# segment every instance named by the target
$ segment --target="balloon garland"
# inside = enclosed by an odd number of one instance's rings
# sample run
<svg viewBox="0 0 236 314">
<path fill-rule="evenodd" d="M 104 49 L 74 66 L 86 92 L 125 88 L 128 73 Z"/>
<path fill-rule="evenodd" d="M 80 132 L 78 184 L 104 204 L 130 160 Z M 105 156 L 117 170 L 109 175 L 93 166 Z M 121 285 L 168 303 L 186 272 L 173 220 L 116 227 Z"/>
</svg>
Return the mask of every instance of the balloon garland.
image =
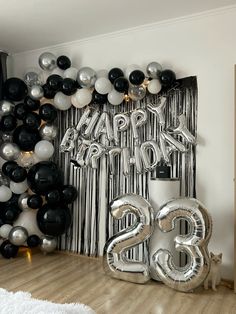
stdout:
<svg viewBox="0 0 236 314">
<path fill-rule="evenodd" d="M 49 252 L 54 250 L 57 244 L 56 237 L 64 233 L 71 223 L 71 215 L 67 205 L 75 200 L 77 194 L 75 188 L 69 185 L 63 185 L 63 177 L 59 168 L 50 160 L 55 152 L 52 142 L 57 136 L 57 128 L 55 124 L 58 110 L 64 111 L 69 109 L 72 105 L 77 108 L 83 108 L 92 102 L 96 105 L 102 105 L 108 103 L 115 106 L 128 101 L 138 101 L 144 98 L 146 93 L 155 94 L 167 91 L 175 86 L 176 76 L 172 70 L 163 70 L 160 64 L 152 61 L 147 67 L 145 75 L 136 64 L 129 66 L 124 72 L 118 68 L 113 68 L 108 72 L 104 70 L 95 72 L 91 67 L 83 67 L 78 70 L 71 66 L 71 61 L 66 55 L 57 57 L 48 51 L 39 56 L 39 65 L 45 72 L 47 76 L 45 81 L 40 72 L 27 72 L 23 80 L 14 77 L 7 79 L 4 85 L 4 100 L 0 102 L 0 127 L 2 142 L 0 149 L 0 157 L 5 161 L 2 166 L 0 193 L 0 235 L 4 240 L 0 247 L 0 251 L 3 256 L 8 258 L 16 256 L 19 246 L 27 244 L 30 248 L 40 245 L 43 252 Z M 29 222 L 35 220 L 35 228 L 29 232 Z M 63 77 L 57 73 L 57 69 L 63 73 Z"/>
<path fill-rule="evenodd" d="M 77 198 L 77 190 L 72 185 L 63 185 L 63 174 L 56 164 L 50 160 L 54 153 L 53 141 L 57 135 L 57 128 L 55 122 L 57 115 L 57 109 L 50 103 L 40 101 L 45 93 L 41 85 L 33 85 L 33 89 L 29 80 L 25 82 L 18 78 L 8 78 L 4 84 L 4 100 L 0 101 L 0 125 L 1 139 L 0 154 L 1 160 L 0 183 L 0 236 L 2 240 L 0 247 L 0 252 L 4 258 L 11 258 L 16 256 L 20 246 L 27 246 L 31 248 L 39 246 L 44 253 L 52 252 L 57 247 L 57 237 L 65 233 L 71 223 L 72 218 L 68 205 Z M 38 77 L 34 74 L 34 84 Z"/>
</svg>

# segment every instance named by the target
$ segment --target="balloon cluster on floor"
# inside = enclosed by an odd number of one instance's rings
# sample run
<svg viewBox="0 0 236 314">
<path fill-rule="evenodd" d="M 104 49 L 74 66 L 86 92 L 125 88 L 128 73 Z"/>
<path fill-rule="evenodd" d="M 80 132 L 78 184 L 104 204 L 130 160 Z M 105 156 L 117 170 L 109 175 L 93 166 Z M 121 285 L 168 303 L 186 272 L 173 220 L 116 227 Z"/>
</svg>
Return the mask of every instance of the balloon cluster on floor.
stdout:
<svg viewBox="0 0 236 314">
<path fill-rule="evenodd" d="M 4 100 L 0 101 L 0 159 L 1 164 L 0 179 L 0 234 L 1 240 L 0 253 L 6 258 L 15 257 L 20 246 L 27 246 L 31 248 L 39 246 L 44 253 L 52 252 L 57 247 L 57 237 L 65 233 L 71 223 L 71 214 L 68 205 L 76 199 L 77 191 L 72 185 L 63 185 L 63 174 L 56 164 L 50 160 L 54 153 L 53 141 L 57 135 L 57 127 L 54 123 L 57 117 L 57 109 L 51 104 L 46 102 L 42 103 L 38 99 L 27 86 L 23 80 L 16 78 L 9 78 L 4 84 Z"/>
</svg>

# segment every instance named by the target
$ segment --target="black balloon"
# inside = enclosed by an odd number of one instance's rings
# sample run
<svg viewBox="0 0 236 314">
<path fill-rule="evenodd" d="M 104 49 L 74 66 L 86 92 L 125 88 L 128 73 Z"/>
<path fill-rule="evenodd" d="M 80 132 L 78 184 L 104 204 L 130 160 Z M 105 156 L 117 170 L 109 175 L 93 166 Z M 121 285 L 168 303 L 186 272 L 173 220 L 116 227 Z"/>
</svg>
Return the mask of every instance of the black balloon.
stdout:
<svg viewBox="0 0 236 314">
<path fill-rule="evenodd" d="M 27 204 L 30 208 L 35 209 L 37 209 L 41 207 L 43 203 L 43 200 L 41 196 L 36 194 L 32 194 L 34 195 L 29 196 L 27 200 Z"/>
<path fill-rule="evenodd" d="M 63 183 L 63 176 L 61 171 L 57 166 L 55 163 L 48 161 L 44 161 L 36 164 L 31 167 L 28 173 L 28 182 L 29 186 L 34 193 L 45 195 L 48 191 L 59 188 Z"/>
<path fill-rule="evenodd" d="M 13 169 L 9 175 L 9 177 L 12 181 L 17 182 L 17 183 L 22 182 L 26 179 L 27 175 L 27 172 L 23 167 L 19 166 L 18 166 L 14 169 Z"/>
<path fill-rule="evenodd" d="M 11 224 L 16 220 L 20 213 L 18 206 L 13 206 L 7 205 L 9 206 L 2 206 L 1 210 L 1 214 L 0 214 L 2 219 L 5 223 L 6 224 Z M 7 204 L 5 203 L 1 203 L 5 205 Z"/>
<path fill-rule="evenodd" d="M 71 185 L 65 185 L 62 187 L 61 194 L 61 198 L 64 202 L 68 204 L 68 203 L 72 203 L 77 197 L 77 191 L 75 187 Z"/>
<path fill-rule="evenodd" d="M 24 99 L 28 92 L 27 85 L 21 79 L 13 77 L 6 80 L 4 84 L 4 92 L 5 98 L 14 101 L 20 101 Z"/>
<path fill-rule="evenodd" d="M 5 208 L 13 209 L 14 210 L 18 212 L 19 214 L 21 211 L 21 210 L 18 206 L 18 200 L 20 196 L 21 195 L 12 193 L 12 197 L 7 202 L 3 203 Z"/>
<path fill-rule="evenodd" d="M 108 74 L 108 77 L 112 84 L 113 84 L 116 79 L 120 77 L 123 77 L 124 75 L 123 71 L 119 68 L 114 68 L 110 70 Z"/>
<path fill-rule="evenodd" d="M 34 129 L 38 129 L 40 127 L 41 123 L 41 119 L 39 115 L 37 113 L 33 112 L 29 112 L 29 114 L 28 112 L 23 120 L 23 122 L 25 125 Z"/>
<path fill-rule="evenodd" d="M 167 70 L 162 71 L 160 77 L 160 81 L 163 87 L 170 87 L 174 84 L 176 80 L 176 76 L 174 72 L 171 70 L 167 69 Z"/>
<path fill-rule="evenodd" d="M 29 248 L 33 248 L 38 246 L 39 245 L 41 241 L 39 237 L 36 235 L 32 235 L 28 237 L 27 240 L 27 244 Z"/>
<path fill-rule="evenodd" d="M 129 76 L 129 80 L 131 84 L 135 85 L 139 85 L 142 84 L 145 78 L 145 76 L 143 72 L 139 70 L 135 70 L 131 72 Z"/>
<path fill-rule="evenodd" d="M 55 107 L 49 103 L 46 103 L 41 106 L 40 105 L 39 111 L 39 115 L 42 120 L 49 122 L 53 122 L 57 117 L 57 111 Z"/>
<path fill-rule="evenodd" d="M 55 91 L 59 91 L 61 88 L 63 80 L 62 77 L 56 74 L 53 74 L 48 77 L 46 82 L 50 89 L 54 90 Z"/>
<path fill-rule="evenodd" d="M 27 104 L 21 103 L 17 104 L 14 108 L 14 114 L 17 119 L 22 120 L 24 119 L 29 110 L 27 106 L 25 105 Z"/>
<path fill-rule="evenodd" d="M 1 217 L 0 218 L 0 227 L 5 224 L 5 223 Z"/>
<path fill-rule="evenodd" d="M 1 118 L 0 125 L 0 130 L 4 132 L 8 132 L 13 131 L 16 127 L 17 123 L 17 119 L 12 115 L 6 115 Z"/>
<path fill-rule="evenodd" d="M 64 94 L 69 96 L 73 95 L 76 91 L 77 89 L 77 85 L 76 81 L 70 78 L 66 78 L 62 81 L 61 90 Z"/>
<path fill-rule="evenodd" d="M 44 95 L 45 98 L 49 99 L 53 99 L 56 93 L 57 92 L 53 90 L 46 84 L 45 84 L 41 87 L 43 87 Z"/>
<path fill-rule="evenodd" d="M 1 253 L 3 257 L 8 259 L 16 257 L 16 256 L 18 252 L 19 247 L 12 244 L 7 240 L 3 242 L 0 247 L 0 253 Z"/>
<path fill-rule="evenodd" d="M 94 89 L 92 96 L 92 102 L 95 104 L 97 104 L 101 105 L 106 103 L 107 101 L 107 94 L 100 94 L 95 90 Z"/>
<path fill-rule="evenodd" d="M 70 59 L 66 56 L 62 55 L 63 56 L 59 56 L 57 59 L 57 65 L 60 69 L 65 70 L 69 68 L 70 66 L 71 68 L 71 63 Z"/>
<path fill-rule="evenodd" d="M 48 235 L 55 236 L 59 236 L 66 232 L 71 223 L 71 215 L 69 209 L 66 205 L 58 205 L 54 206 L 47 204 L 45 204 L 38 210 L 37 215 L 37 221 L 39 229 L 45 234 Z"/>
<path fill-rule="evenodd" d="M 46 194 L 45 198 L 46 200 L 49 204 L 57 204 L 59 203 L 61 199 L 59 190 L 55 189 L 50 191 Z"/>
<path fill-rule="evenodd" d="M 26 106 L 29 111 L 34 111 L 38 110 L 40 106 L 40 102 L 39 100 L 35 100 L 31 98 L 28 95 L 24 100 L 24 102 Z"/>
<path fill-rule="evenodd" d="M 121 93 L 125 93 L 126 92 L 127 94 L 129 87 L 129 81 L 124 77 L 121 77 L 117 78 L 114 82 L 114 86 L 115 90 Z"/>
<path fill-rule="evenodd" d="M 2 170 L 3 174 L 4 174 L 9 177 L 11 173 L 14 169 L 18 167 L 18 164 L 14 161 L 8 161 L 4 163 L 2 167 Z"/>
<path fill-rule="evenodd" d="M 20 148 L 21 150 L 26 151 L 32 151 L 34 148 L 37 142 L 41 140 L 41 138 L 38 130 L 37 129 L 33 129 L 27 126 L 22 125 L 18 127 L 17 127 L 13 133 L 13 142 L 17 144 Z"/>
</svg>

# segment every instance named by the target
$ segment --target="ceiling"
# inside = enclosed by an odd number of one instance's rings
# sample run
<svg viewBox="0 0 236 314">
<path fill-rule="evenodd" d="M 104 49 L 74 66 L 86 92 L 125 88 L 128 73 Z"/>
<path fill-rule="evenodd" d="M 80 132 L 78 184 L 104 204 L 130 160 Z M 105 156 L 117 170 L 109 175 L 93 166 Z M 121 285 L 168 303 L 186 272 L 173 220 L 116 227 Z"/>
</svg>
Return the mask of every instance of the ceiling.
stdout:
<svg viewBox="0 0 236 314">
<path fill-rule="evenodd" d="M 146 24 L 197 13 L 225 6 L 236 4 L 236 0 L 148 0 L 144 1 L 134 0 L 120 0 L 118 1 L 106 0 L 9 0 L 0 0 L 0 48 L 13 53 L 30 50 L 81 39 Z"/>
</svg>

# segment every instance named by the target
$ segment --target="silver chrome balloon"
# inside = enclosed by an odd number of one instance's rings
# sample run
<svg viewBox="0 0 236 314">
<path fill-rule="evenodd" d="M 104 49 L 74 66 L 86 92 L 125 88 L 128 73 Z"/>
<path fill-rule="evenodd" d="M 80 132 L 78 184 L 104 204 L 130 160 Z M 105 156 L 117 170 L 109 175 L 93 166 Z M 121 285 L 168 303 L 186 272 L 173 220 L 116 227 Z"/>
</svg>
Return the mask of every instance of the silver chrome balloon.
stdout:
<svg viewBox="0 0 236 314">
<path fill-rule="evenodd" d="M 190 132 L 187 127 L 186 122 L 186 118 L 184 114 L 183 114 L 178 117 L 179 122 L 179 126 L 171 131 L 170 133 L 177 134 L 179 134 L 183 136 L 187 142 L 192 144 L 196 144 L 196 140 L 195 138 Z"/>
<path fill-rule="evenodd" d="M 4 159 L 8 161 L 15 160 L 19 157 L 20 153 L 20 149 L 19 148 L 15 143 L 5 142 L 0 146 L 0 156 Z"/>
<path fill-rule="evenodd" d="M 146 88 L 142 85 L 138 85 L 140 86 L 130 86 L 128 92 L 129 97 L 134 101 L 136 101 L 140 100 L 144 98 L 146 94 Z"/>
<path fill-rule="evenodd" d="M 76 131 L 81 133 L 79 134 L 86 138 L 87 138 L 91 136 L 93 131 L 94 131 L 95 126 L 100 115 L 100 112 L 97 110 L 92 110 L 92 108 L 88 107 L 87 107 L 84 111 L 81 117 L 76 126 Z M 82 128 L 84 128 L 84 130 L 82 133 Z M 87 126 L 86 127 L 86 128 L 83 127 Z"/>
<path fill-rule="evenodd" d="M 148 77 L 153 78 L 154 78 L 154 79 L 159 77 L 162 71 L 162 67 L 159 63 L 155 62 L 152 62 L 148 64 L 146 70 Z"/>
<path fill-rule="evenodd" d="M 51 141 L 56 138 L 56 137 L 58 133 L 58 129 L 56 125 L 50 123 L 46 123 L 42 125 L 39 130 L 40 135 L 42 139 L 46 140 Z"/>
<path fill-rule="evenodd" d="M 158 117 L 160 125 L 163 126 L 165 125 L 164 108 L 166 104 L 166 97 L 162 97 L 160 100 L 160 103 L 156 104 L 150 103 L 147 104 L 147 109 L 151 112 L 153 113 Z"/>
<path fill-rule="evenodd" d="M 31 71 L 32 72 L 27 72 L 24 76 L 24 82 L 25 82 L 27 86 L 32 87 L 34 85 L 42 85 L 42 83 L 38 74 L 38 73 Z"/>
<path fill-rule="evenodd" d="M 78 133 L 74 127 L 69 127 L 66 131 L 64 135 L 60 144 L 60 152 L 71 152 L 75 147 L 75 141 L 76 141 L 78 137 Z"/>
<path fill-rule="evenodd" d="M 147 113 L 145 109 L 140 108 L 135 110 L 131 113 L 130 122 L 131 120 L 131 125 L 133 133 L 133 136 L 135 140 L 137 140 L 139 139 L 138 130 L 137 130 L 139 127 L 144 125 L 147 121 Z"/>
<path fill-rule="evenodd" d="M 29 95 L 32 99 L 36 100 L 40 100 L 44 95 L 44 92 L 42 86 L 38 85 L 34 85 L 30 87 L 29 88 Z"/>
<path fill-rule="evenodd" d="M 53 237 L 47 236 L 43 236 L 41 239 L 41 241 L 40 248 L 42 252 L 46 254 L 46 253 L 50 253 L 54 251 L 56 249 L 57 245 L 57 239 Z"/>
<path fill-rule="evenodd" d="M 19 208 L 23 211 L 28 211 L 32 209 L 28 206 L 27 202 L 29 197 L 29 194 L 28 193 L 24 193 L 20 195 L 18 200 L 18 204 Z"/>
<path fill-rule="evenodd" d="M 14 107 L 14 103 L 11 102 L 7 100 L 1 100 L 0 103 L 0 117 L 6 115 L 8 115 L 13 112 Z"/>
<path fill-rule="evenodd" d="M 85 164 L 86 166 L 90 166 L 94 169 L 97 169 L 98 167 L 98 159 L 104 154 L 105 150 L 105 148 L 103 147 L 98 143 L 95 142 L 91 144 L 88 149 L 85 160 Z"/>
<path fill-rule="evenodd" d="M 121 154 L 122 150 L 120 147 L 115 147 L 111 149 L 110 149 L 108 154 L 109 158 L 109 165 L 110 173 L 111 175 L 115 175 L 117 172 L 117 165 L 116 160 L 115 158 L 119 155 Z"/>
<path fill-rule="evenodd" d="M 114 134 L 115 144 L 118 145 L 119 143 L 119 137 L 118 133 L 121 132 L 122 132 L 128 129 L 130 121 L 130 119 L 128 115 L 124 113 L 118 113 L 120 114 L 116 114 L 113 118 L 113 122 Z"/>
<path fill-rule="evenodd" d="M 12 228 L 8 236 L 9 241 L 13 244 L 17 246 L 20 246 L 24 244 L 28 237 L 28 233 L 26 229 L 24 227 L 18 226 L 16 226 Z"/>
<path fill-rule="evenodd" d="M 39 66 L 44 70 L 51 71 L 56 68 L 57 64 L 56 63 L 57 59 L 55 55 L 49 52 L 43 52 L 39 57 Z"/>
<path fill-rule="evenodd" d="M 177 220 L 184 220 L 188 222 L 190 229 L 189 234 L 176 236 L 174 240 L 176 250 L 187 253 L 189 261 L 186 266 L 182 267 L 175 266 L 171 252 L 163 248 L 159 250 L 154 254 L 153 258 L 156 270 L 158 275 L 165 284 L 174 289 L 185 292 L 191 291 L 201 285 L 208 275 L 210 266 L 209 255 L 207 246 L 211 236 L 212 230 L 212 220 L 204 205 L 194 198 L 178 198 L 180 199 L 169 200 L 166 204 L 162 205 L 156 217 L 156 220 L 160 229 L 164 232 L 168 232 L 174 229 Z"/>
<path fill-rule="evenodd" d="M 92 68 L 88 67 L 84 67 L 80 69 L 79 70 L 77 76 L 77 80 L 81 87 L 86 87 L 88 88 L 93 87 L 97 78 L 96 73 Z"/>
<path fill-rule="evenodd" d="M 142 196 L 134 194 L 125 194 L 113 200 L 110 204 L 110 214 L 116 219 L 121 219 L 128 214 L 133 214 L 136 218 L 134 224 L 116 234 L 105 243 L 103 264 L 105 273 L 115 278 L 136 283 L 146 283 L 150 278 L 148 265 L 141 261 L 135 261 L 127 259 L 126 252 L 131 248 L 143 242 L 149 238 L 154 229 L 154 212 L 152 207 L 147 200 L 145 200 Z"/>
<path fill-rule="evenodd" d="M 97 139 L 103 134 L 105 134 L 108 140 L 111 141 L 114 139 L 113 129 L 112 128 L 110 118 L 108 113 L 107 112 L 103 112 L 100 116 L 98 121 L 94 129 L 94 138 Z"/>
<path fill-rule="evenodd" d="M 140 151 L 143 163 L 144 169 L 147 171 L 151 171 L 155 169 L 158 163 L 161 159 L 161 152 L 157 143 L 157 142 L 150 140 L 151 141 L 147 141 L 141 144 Z M 149 150 L 153 151 L 152 152 L 152 158 L 150 158 Z"/>
</svg>

